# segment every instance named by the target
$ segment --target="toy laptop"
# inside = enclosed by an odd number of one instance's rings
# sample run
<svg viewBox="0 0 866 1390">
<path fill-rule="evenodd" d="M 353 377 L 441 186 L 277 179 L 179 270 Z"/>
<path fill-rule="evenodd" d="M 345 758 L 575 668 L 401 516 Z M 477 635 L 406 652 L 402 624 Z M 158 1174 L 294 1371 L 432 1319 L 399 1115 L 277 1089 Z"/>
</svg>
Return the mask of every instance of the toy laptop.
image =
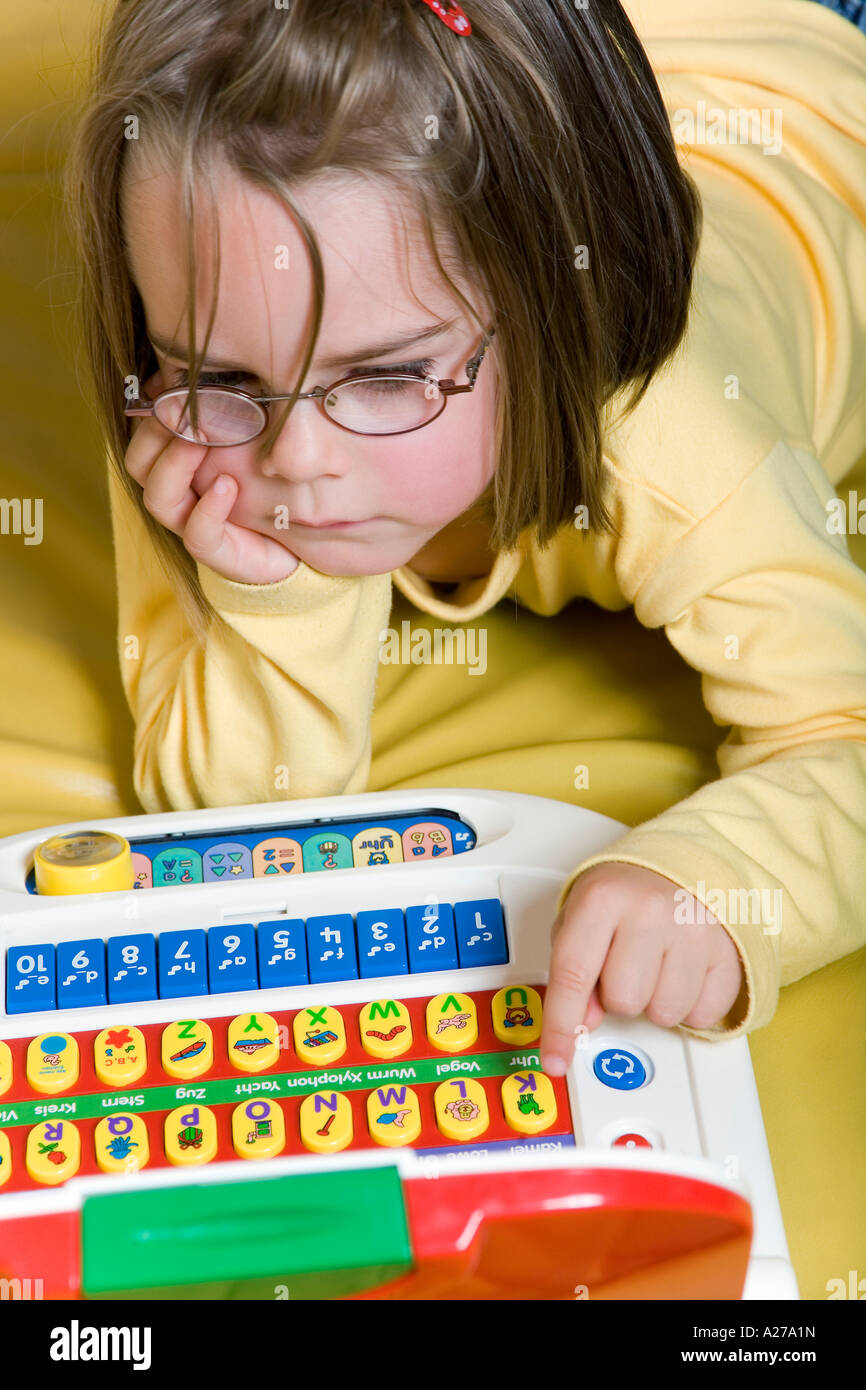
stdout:
<svg viewBox="0 0 866 1390">
<path fill-rule="evenodd" d="M 559 890 L 576 864 L 610 844 L 626 828 L 609 818 L 557 801 L 496 791 L 433 788 L 121 818 L 28 831 L 0 841 L 0 1276 L 44 1298 L 644 1299 L 797 1298 L 746 1038 L 714 1042 L 612 1015 L 582 1035 L 566 1077 L 545 1076 L 539 1050 L 552 927 Z"/>
</svg>

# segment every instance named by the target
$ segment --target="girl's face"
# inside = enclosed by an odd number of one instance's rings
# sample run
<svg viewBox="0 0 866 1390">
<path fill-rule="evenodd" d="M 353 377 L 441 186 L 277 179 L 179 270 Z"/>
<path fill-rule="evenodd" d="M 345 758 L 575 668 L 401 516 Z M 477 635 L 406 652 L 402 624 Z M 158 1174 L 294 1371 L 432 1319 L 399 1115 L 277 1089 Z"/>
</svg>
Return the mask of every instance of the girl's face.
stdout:
<svg viewBox="0 0 866 1390">
<path fill-rule="evenodd" d="M 355 576 L 388 572 L 403 565 L 483 494 L 494 472 L 495 345 L 489 346 L 472 393 L 451 398 L 441 416 L 420 430 L 390 437 L 363 437 L 339 428 L 325 417 L 317 401 L 298 401 L 267 459 L 256 461 L 257 443 L 209 450 L 193 478 L 192 488 L 201 495 L 220 472 L 233 475 L 240 487 L 230 521 L 276 540 L 310 566 L 329 574 Z M 316 233 L 323 260 L 325 298 L 316 354 L 302 388 L 305 392 L 367 367 L 393 366 L 466 383 L 465 365 L 480 347 L 482 332 L 439 279 L 411 209 L 405 209 L 410 234 L 404 234 L 395 194 L 370 180 L 330 176 L 307 184 L 296 200 Z M 204 372 L 233 367 L 223 382 L 255 394 L 285 394 L 293 389 L 313 320 L 312 276 L 307 251 L 295 220 L 279 200 L 222 165 L 216 171 L 222 260 L 215 319 Z M 148 395 L 179 382 L 186 369 L 184 235 L 176 175 L 135 168 L 128 172 L 124 190 L 124 226 L 132 274 L 145 307 L 147 329 L 160 363 L 159 379 L 148 384 Z M 200 350 L 215 287 L 206 228 L 196 222 L 196 316 Z M 456 281 L 488 328 L 489 308 L 465 281 Z M 440 325 L 437 335 L 415 344 L 404 342 Z M 315 529 L 323 523 L 356 522 L 338 529 Z M 389 353 L 381 348 L 399 338 L 405 345 Z"/>
</svg>

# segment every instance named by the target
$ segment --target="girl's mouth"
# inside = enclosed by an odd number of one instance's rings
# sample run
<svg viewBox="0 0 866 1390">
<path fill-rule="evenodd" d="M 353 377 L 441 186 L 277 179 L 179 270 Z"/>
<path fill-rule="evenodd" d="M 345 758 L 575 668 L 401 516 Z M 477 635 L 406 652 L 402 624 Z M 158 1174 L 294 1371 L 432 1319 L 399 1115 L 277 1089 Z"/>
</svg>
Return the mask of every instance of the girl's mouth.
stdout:
<svg viewBox="0 0 866 1390">
<path fill-rule="evenodd" d="M 347 528 L 367 524 L 371 521 L 378 520 L 378 518 L 370 518 L 354 521 L 345 521 L 323 522 L 316 523 L 304 522 L 294 519 L 291 524 L 304 527 L 305 529 L 326 530 L 334 530 Z"/>
</svg>

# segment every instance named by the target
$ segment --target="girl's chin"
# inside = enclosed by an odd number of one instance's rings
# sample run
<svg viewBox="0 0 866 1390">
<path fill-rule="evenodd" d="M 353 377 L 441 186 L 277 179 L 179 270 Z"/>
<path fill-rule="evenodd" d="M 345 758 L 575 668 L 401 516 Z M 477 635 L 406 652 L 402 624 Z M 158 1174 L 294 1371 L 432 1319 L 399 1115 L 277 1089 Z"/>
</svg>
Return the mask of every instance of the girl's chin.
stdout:
<svg viewBox="0 0 866 1390">
<path fill-rule="evenodd" d="M 362 542 L 360 537 L 353 543 L 346 539 L 338 540 L 333 538 L 329 541 L 324 538 L 311 545 L 306 541 L 287 548 L 303 562 L 315 569 L 340 577 L 357 577 L 389 573 L 410 563 L 418 547 L 400 547 L 377 545 L 370 541 Z"/>
</svg>

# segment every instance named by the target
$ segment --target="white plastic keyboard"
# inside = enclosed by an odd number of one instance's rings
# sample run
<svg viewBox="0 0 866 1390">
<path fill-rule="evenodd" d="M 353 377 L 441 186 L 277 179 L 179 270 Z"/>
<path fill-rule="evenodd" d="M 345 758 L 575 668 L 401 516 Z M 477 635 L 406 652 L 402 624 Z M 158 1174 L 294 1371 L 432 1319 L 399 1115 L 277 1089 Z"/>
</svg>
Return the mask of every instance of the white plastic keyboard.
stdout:
<svg viewBox="0 0 866 1390">
<path fill-rule="evenodd" d="M 217 1020 L 327 1006 L 337 1011 L 374 1000 L 419 1001 L 445 995 L 480 996 L 485 1011 L 494 992 L 509 986 L 544 986 L 548 977 L 550 934 L 559 889 L 575 865 L 615 840 L 625 827 L 606 817 L 553 800 L 496 791 L 435 788 L 74 823 L 26 832 L 0 842 L 0 968 L 3 974 L 0 1041 L 16 1045 L 46 1035 L 80 1038 L 120 1024 L 155 1029 L 180 1019 Z M 20 1068 L 0 1099 L 0 1140 L 10 1136 L 5 1185 L 0 1161 L 0 1273 L 15 1253 L 3 1238 L 4 1220 L 81 1208 L 94 1195 L 189 1184 L 395 1165 L 404 1183 L 418 1177 L 438 1156 L 449 1174 L 622 1170 L 705 1181 L 747 1199 L 755 1222 L 743 1298 L 798 1298 L 746 1039 L 710 1043 L 639 1020 L 610 1017 L 581 1038 L 565 1082 L 570 1110 L 546 1136 L 505 1133 L 497 1111 L 495 1141 L 431 1142 L 429 1122 L 415 1145 L 388 1147 L 357 1130 L 353 1144 L 339 1153 L 308 1153 L 297 1140 L 261 1165 L 220 1149 L 219 1161 L 190 1168 L 161 1160 L 119 1177 L 85 1161 L 64 1182 L 34 1181 L 22 1161 L 25 1129 L 51 1117 L 36 1108 L 69 1100 L 65 1121 L 82 1129 L 84 1156 L 97 1115 L 117 1105 L 82 1063 L 81 1083 L 54 1097 L 24 1088 Z M 137 849 L 135 867 L 144 889 L 44 897 L 28 881 L 36 848 L 50 836 L 89 829 L 112 831 L 130 841 L 166 842 Z M 541 1068 L 537 1043 L 518 1046 L 488 1075 L 492 1110 L 506 1070 Z M 319 822 L 307 848 L 255 850 L 252 842 L 293 839 L 286 827 Z M 366 1084 L 405 1083 L 408 1063 L 393 1059 Z M 430 1054 L 428 1068 L 438 1059 L 437 1079 L 460 1076 L 459 1052 Z M 154 942 L 153 960 L 135 956 L 138 977 L 117 963 L 131 960 L 128 938 Z M 140 1105 L 161 1118 L 169 1103 L 154 1094 Z M 192 1087 L 163 1076 L 181 1106 Z M 345 1058 L 326 1067 L 331 1086 L 335 1077 L 352 1069 Z M 304 1068 L 294 1055 L 276 1070 L 295 1077 Z M 202 1085 L 201 1103 L 224 1104 L 224 1096 Z M 288 956 L 306 934 L 307 963 Z M 342 937 L 317 920 L 337 917 Z M 391 974 L 374 974 L 387 958 Z M 150 1071 L 139 1093 L 155 1085 Z"/>
</svg>

